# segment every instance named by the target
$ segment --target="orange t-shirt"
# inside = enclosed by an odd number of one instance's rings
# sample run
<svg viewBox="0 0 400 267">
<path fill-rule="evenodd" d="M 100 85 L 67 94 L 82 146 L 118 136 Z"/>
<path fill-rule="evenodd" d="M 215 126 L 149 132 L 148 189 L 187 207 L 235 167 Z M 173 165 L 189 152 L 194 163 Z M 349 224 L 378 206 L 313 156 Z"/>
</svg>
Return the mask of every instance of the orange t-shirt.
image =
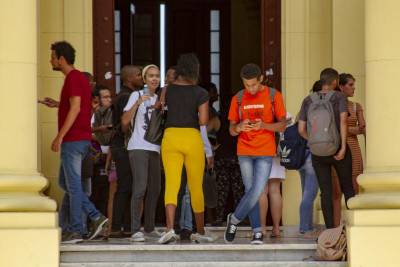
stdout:
<svg viewBox="0 0 400 267">
<path fill-rule="evenodd" d="M 285 118 L 286 114 L 282 94 L 277 90 L 275 94 L 274 104 L 274 115 L 272 109 L 272 102 L 269 95 L 269 88 L 265 86 L 253 96 L 245 89 L 242 99 L 240 108 L 241 110 L 241 121 L 248 119 L 252 121 L 260 119 L 265 123 L 274 123 L 274 116 L 278 119 Z M 241 132 L 238 137 L 237 152 L 238 155 L 247 156 L 275 156 L 276 152 L 276 148 L 274 132 L 263 129 L 246 132 Z M 230 107 L 228 119 L 232 122 L 239 123 L 240 118 L 239 117 L 238 102 L 236 94 L 232 99 Z"/>
</svg>

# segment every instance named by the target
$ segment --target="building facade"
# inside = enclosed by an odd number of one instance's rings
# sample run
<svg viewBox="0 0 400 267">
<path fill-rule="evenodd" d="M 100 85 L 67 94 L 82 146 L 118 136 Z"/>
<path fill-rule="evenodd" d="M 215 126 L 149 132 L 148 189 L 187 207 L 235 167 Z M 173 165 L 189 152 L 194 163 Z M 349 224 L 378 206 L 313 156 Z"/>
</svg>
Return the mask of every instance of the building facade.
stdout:
<svg viewBox="0 0 400 267">
<path fill-rule="evenodd" d="M 400 18 L 397 13 L 400 7 L 400 2 L 395 0 L 281 0 L 281 35 L 280 46 L 282 90 L 288 111 L 293 115 L 298 112 L 302 100 L 308 93 L 313 83 L 318 77 L 321 69 L 331 66 L 342 72 L 352 73 L 357 80 L 356 101 L 364 106 L 367 124 L 367 138 L 365 155 L 366 165 L 365 173 L 359 179 L 362 193 L 350 201 L 346 219 L 351 266 L 396 266 L 397 252 L 395 237 L 400 234 L 400 160 L 396 152 L 400 150 L 400 142 L 396 142 L 400 133 L 397 98 L 400 94 L 397 89 L 397 79 L 400 75 L 400 36 L 396 33 L 400 25 Z M 62 194 L 57 184 L 59 157 L 50 150 L 51 141 L 56 134 L 56 111 L 37 106 L 37 99 L 49 96 L 57 99 L 63 82 L 62 74 L 52 71 L 49 63 L 51 43 L 58 40 L 68 40 L 77 50 L 76 68 L 93 72 L 93 6 L 97 1 L 85 0 L 15 0 L 1 3 L 0 16 L 0 110 L 0 139 L 2 150 L 0 164 L 0 266 L 58 266 L 59 248 L 59 234 L 55 202 L 60 202 Z M 284 210 L 283 225 L 298 225 L 298 206 L 301 196 L 300 180 L 296 172 L 289 172 L 283 187 Z M 321 221 L 317 212 L 316 221 Z"/>
</svg>

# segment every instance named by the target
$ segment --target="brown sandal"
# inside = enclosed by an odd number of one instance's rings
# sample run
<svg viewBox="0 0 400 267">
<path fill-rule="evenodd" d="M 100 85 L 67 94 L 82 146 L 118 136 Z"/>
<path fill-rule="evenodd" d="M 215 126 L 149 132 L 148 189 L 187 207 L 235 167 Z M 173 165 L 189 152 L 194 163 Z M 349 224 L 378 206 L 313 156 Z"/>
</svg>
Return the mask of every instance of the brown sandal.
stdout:
<svg viewBox="0 0 400 267">
<path fill-rule="evenodd" d="M 280 238 L 281 237 L 280 234 L 277 235 L 273 233 L 271 233 L 270 238 Z"/>
</svg>

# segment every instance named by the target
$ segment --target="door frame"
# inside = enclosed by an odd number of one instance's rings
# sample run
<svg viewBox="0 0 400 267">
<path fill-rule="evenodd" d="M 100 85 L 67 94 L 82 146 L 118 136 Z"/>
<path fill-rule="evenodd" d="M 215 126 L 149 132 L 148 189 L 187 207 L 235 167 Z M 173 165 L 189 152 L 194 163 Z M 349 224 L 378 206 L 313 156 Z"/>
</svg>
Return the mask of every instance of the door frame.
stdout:
<svg viewBox="0 0 400 267">
<path fill-rule="evenodd" d="M 264 73 L 272 67 L 273 75 L 268 77 L 269 78 L 267 82 L 271 86 L 281 91 L 282 85 L 282 75 L 281 36 L 281 0 L 261 0 L 261 41 L 262 69 Z"/>
</svg>

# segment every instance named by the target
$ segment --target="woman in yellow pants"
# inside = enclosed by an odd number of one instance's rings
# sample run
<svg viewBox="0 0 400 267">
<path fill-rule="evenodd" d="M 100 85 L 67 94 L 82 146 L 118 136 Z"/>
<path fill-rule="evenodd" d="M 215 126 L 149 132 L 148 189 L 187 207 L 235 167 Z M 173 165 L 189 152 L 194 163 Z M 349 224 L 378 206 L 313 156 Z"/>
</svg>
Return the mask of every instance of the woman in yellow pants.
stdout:
<svg viewBox="0 0 400 267">
<path fill-rule="evenodd" d="M 166 91 L 166 104 L 168 111 L 166 126 L 161 148 L 162 157 L 166 179 L 165 184 L 165 196 L 166 218 L 167 230 L 159 240 L 159 243 L 164 244 L 177 240 L 177 236 L 174 231 L 174 221 L 177 202 L 177 198 L 181 183 L 181 176 L 184 163 L 187 172 L 188 186 L 190 192 L 192 207 L 195 214 L 197 233 L 192 234 L 191 240 L 199 242 L 212 242 L 213 238 L 205 234 L 204 225 L 204 201 L 202 184 L 205 165 L 205 156 L 200 131 L 200 125 L 206 125 L 208 121 L 208 93 L 202 88 L 197 85 L 199 73 L 199 63 L 197 57 L 193 54 L 185 54 L 180 56 L 176 71 L 177 78 L 173 84 L 169 84 Z"/>
</svg>

